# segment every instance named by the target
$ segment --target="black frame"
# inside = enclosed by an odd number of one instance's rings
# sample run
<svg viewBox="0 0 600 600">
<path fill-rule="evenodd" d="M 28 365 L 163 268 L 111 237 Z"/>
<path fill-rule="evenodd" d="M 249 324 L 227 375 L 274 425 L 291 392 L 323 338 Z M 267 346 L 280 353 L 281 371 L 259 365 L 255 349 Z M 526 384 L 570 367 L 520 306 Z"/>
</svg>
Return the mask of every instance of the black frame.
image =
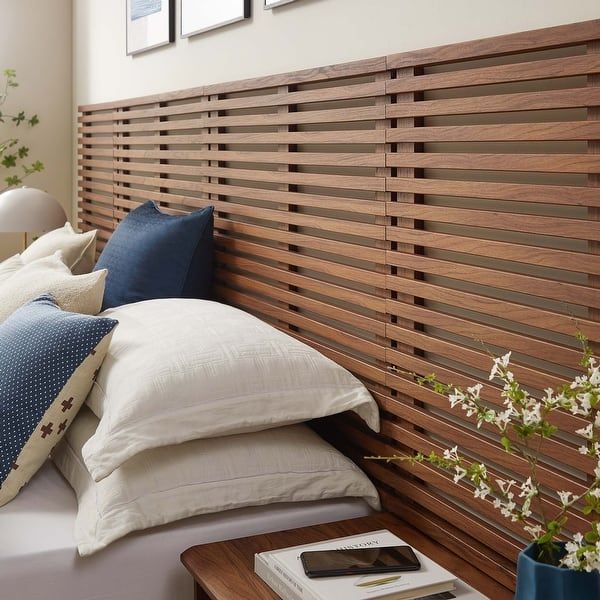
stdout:
<svg viewBox="0 0 600 600">
<path fill-rule="evenodd" d="M 168 26 L 168 40 L 164 41 L 136 50 L 130 51 L 129 46 L 130 9 L 129 11 L 130 4 L 130 0 L 126 0 L 125 4 L 126 32 L 126 52 L 127 56 L 132 56 L 157 48 L 167 45 L 175 41 L 175 0 L 168 0 L 167 10 L 169 11 L 168 18 L 169 21 Z"/>
<path fill-rule="evenodd" d="M 184 34 L 183 31 L 183 10 L 181 6 L 180 7 L 179 22 L 180 20 L 180 38 L 187 38 L 193 36 L 229 25 L 233 23 L 240 22 L 251 17 L 251 0 L 244 0 L 243 5 L 243 16 L 226 21 Z M 185 0 L 181 0 L 182 4 Z"/>
</svg>

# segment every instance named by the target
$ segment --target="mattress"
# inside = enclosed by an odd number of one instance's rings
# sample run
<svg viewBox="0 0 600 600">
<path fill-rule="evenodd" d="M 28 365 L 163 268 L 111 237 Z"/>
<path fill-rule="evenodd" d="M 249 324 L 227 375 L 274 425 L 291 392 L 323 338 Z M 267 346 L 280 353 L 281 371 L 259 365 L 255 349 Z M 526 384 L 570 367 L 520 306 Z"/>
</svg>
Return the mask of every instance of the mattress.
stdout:
<svg viewBox="0 0 600 600">
<path fill-rule="evenodd" d="M 187 519 L 168 525 L 132 534 L 90 557 L 82 558 L 78 556 L 73 535 L 73 528 L 77 507 L 74 493 L 51 463 L 47 462 L 17 498 L 0 509 L 0 597 L 4 600 L 171 600 L 191 600 L 193 596 L 192 578 L 178 560 L 181 552 L 193 545 L 362 516 L 372 512 L 361 499 L 345 499 L 253 507 Z"/>
</svg>

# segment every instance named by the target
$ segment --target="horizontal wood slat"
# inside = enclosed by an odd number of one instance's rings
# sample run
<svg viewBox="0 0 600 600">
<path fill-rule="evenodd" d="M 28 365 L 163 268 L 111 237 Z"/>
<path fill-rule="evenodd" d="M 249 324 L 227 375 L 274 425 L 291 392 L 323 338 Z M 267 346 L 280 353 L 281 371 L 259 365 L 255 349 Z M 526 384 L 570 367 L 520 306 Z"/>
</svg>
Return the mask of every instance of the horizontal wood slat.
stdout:
<svg viewBox="0 0 600 600">
<path fill-rule="evenodd" d="M 440 153 L 423 154 L 405 154 L 399 153 L 387 155 L 386 165 L 392 167 L 430 168 L 472 170 L 513 171 L 555 173 L 595 173 L 600 172 L 600 156 L 579 154 L 488 154 L 459 152 L 451 153 Z"/>
<path fill-rule="evenodd" d="M 499 385 L 487 378 L 493 354 L 513 350 L 514 372 L 533 394 L 566 381 L 579 370 L 580 350 L 573 334 L 580 328 L 594 343 L 600 342 L 598 226 L 600 154 L 592 150 L 600 143 L 600 127 L 593 115 L 600 104 L 600 87 L 588 84 L 600 75 L 600 54 L 588 51 L 600 41 L 600 21 L 591 21 L 348 63 L 78 108 L 79 221 L 82 230 L 96 229 L 100 252 L 117 226 L 133 210 L 149 199 L 174 216 L 213 205 L 217 298 L 251 312 L 348 369 L 363 381 L 381 407 L 381 433 L 369 432 L 356 416 L 342 415 L 315 424 L 321 433 L 355 460 L 376 483 L 385 506 L 437 541 L 434 559 L 458 553 L 473 564 L 472 583 L 498 600 L 510 597 L 514 588 L 515 560 L 525 541 L 520 524 L 504 521 L 491 503 L 474 498 L 472 486 L 424 464 L 389 464 L 364 459 L 368 455 L 438 451 L 458 443 L 472 461 L 487 461 L 492 475 L 524 480 L 529 473 L 525 461 L 501 451 L 491 425 L 476 426 L 472 419 L 451 408 L 446 397 L 416 383 L 414 375 L 435 372 L 442 381 L 465 387 L 480 381 L 483 400 L 502 407 Z M 584 425 L 581 416 L 563 414 L 552 416 L 561 435 L 544 443 L 538 470 L 544 486 L 539 499 L 546 514 L 560 510 L 554 489 L 582 492 L 594 465 L 577 451 L 576 431 Z M 584 521 L 574 514 L 572 527 L 584 528 Z"/>
<path fill-rule="evenodd" d="M 488 85 L 509 82 L 529 81 L 542 79 L 574 76 L 600 72 L 600 58 L 593 56 L 576 56 L 570 57 L 535 61 L 479 68 L 472 68 L 444 73 L 418 76 L 401 80 L 394 80 L 387 82 L 386 93 L 394 93 L 423 90 L 445 89 L 459 87 Z"/>
<path fill-rule="evenodd" d="M 386 117 L 417 117 L 451 115 L 464 115 L 509 112 L 517 112 L 594 106 L 600 104 L 600 91 L 596 89 L 583 87 L 565 90 L 561 89 L 538 92 L 517 92 L 509 94 L 488 95 L 453 99 L 427 100 L 412 103 L 404 102 L 386 106 Z"/>
</svg>

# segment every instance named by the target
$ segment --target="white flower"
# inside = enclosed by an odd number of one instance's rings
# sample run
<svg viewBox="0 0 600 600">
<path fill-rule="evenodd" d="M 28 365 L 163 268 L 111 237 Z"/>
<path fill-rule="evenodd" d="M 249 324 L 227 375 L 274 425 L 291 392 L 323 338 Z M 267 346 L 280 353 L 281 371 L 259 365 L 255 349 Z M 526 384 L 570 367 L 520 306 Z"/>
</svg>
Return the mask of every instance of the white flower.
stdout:
<svg viewBox="0 0 600 600">
<path fill-rule="evenodd" d="M 573 542 L 568 542 L 566 545 L 567 554 L 561 559 L 560 564 L 568 569 L 572 569 L 577 570 L 580 566 L 581 562 L 577 555 L 578 546 L 572 543 Z"/>
<path fill-rule="evenodd" d="M 546 393 L 546 396 L 542 399 L 546 407 L 550 407 L 554 406 L 558 404 L 558 397 L 554 397 L 554 391 L 552 388 L 548 388 L 543 391 Z"/>
<path fill-rule="evenodd" d="M 459 460 L 458 453 L 458 448 L 459 447 L 455 446 L 449 450 L 445 449 L 443 453 L 443 456 L 446 460 L 453 461 Z"/>
<path fill-rule="evenodd" d="M 514 413 L 514 408 L 510 407 L 507 410 L 497 413 L 493 423 L 498 427 L 503 431 L 504 431 L 510 422 L 512 417 Z"/>
<path fill-rule="evenodd" d="M 592 397 L 590 393 L 583 393 L 577 395 L 577 399 L 580 405 L 580 414 L 587 416 L 591 413 L 591 399 Z"/>
<path fill-rule="evenodd" d="M 537 494 L 537 488 L 533 484 L 531 477 L 528 477 L 526 481 L 521 484 L 520 489 L 521 487 L 521 492 L 518 497 L 526 497 L 533 496 Z"/>
<path fill-rule="evenodd" d="M 524 526 L 524 530 L 528 533 L 529 533 L 532 538 L 535 539 L 539 538 L 544 532 L 543 528 L 538 524 L 532 526 L 528 525 Z"/>
<path fill-rule="evenodd" d="M 465 396 L 464 393 L 457 389 L 454 389 L 453 393 L 449 394 L 448 398 L 451 406 L 453 409 L 457 404 L 461 404 L 465 400 Z"/>
<path fill-rule="evenodd" d="M 514 509 L 516 508 L 516 504 L 512 501 L 507 502 L 502 505 L 501 506 L 501 514 L 505 517 L 511 517 L 513 521 L 516 521 L 517 519 L 516 515 L 513 514 Z"/>
<path fill-rule="evenodd" d="M 592 385 L 599 385 L 600 383 L 600 367 L 597 366 L 590 371 L 589 380 Z"/>
<path fill-rule="evenodd" d="M 542 420 L 540 412 L 540 405 L 536 403 L 532 410 L 524 409 L 523 408 L 522 417 L 524 425 L 538 425 Z"/>
<path fill-rule="evenodd" d="M 491 494 L 491 489 L 487 484 L 483 483 L 481 483 L 479 487 L 474 490 L 474 497 L 477 498 L 485 499 L 487 495 Z"/>
<path fill-rule="evenodd" d="M 580 533 L 578 532 L 573 535 L 573 540 L 580 546 L 582 545 L 584 540 L 584 536 Z"/>
<path fill-rule="evenodd" d="M 576 376 L 572 383 L 570 384 L 570 388 L 572 389 L 576 389 L 579 387 L 584 387 L 588 380 L 587 375 L 582 375 L 580 376 Z"/>
<path fill-rule="evenodd" d="M 512 486 L 516 484 L 516 481 L 512 480 L 507 480 L 509 481 L 498 479 L 495 480 L 503 494 L 507 495 L 509 491 Z"/>
<path fill-rule="evenodd" d="M 586 561 L 585 570 L 586 572 L 590 572 L 600 567 L 600 555 L 597 550 L 593 551 L 589 550 L 584 553 L 584 557 Z"/>
<path fill-rule="evenodd" d="M 591 423 L 584 428 L 577 430 L 576 433 L 589 440 L 592 440 L 594 436 L 593 428 L 593 424 Z"/>
<path fill-rule="evenodd" d="M 510 360 L 511 352 L 509 352 L 501 357 L 494 359 L 493 365 L 490 372 L 489 379 L 491 381 L 497 376 L 501 376 L 503 370 L 505 370 L 508 365 Z"/>
<path fill-rule="evenodd" d="M 454 478 L 453 477 L 454 483 L 458 483 L 460 480 L 464 478 L 467 473 L 466 469 L 463 468 L 457 465 L 455 467 L 456 475 L 455 473 Z"/>
<path fill-rule="evenodd" d="M 580 446 L 578 449 L 578 451 L 580 454 L 587 455 L 588 453 L 588 447 L 586 446 Z"/>
<path fill-rule="evenodd" d="M 570 497 L 573 496 L 573 493 L 568 491 L 558 491 L 557 493 L 560 499 L 563 506 L 564 507 L 565 507 L 571 502 Z"/>
<path fill-rule="evenodd" d="M 467 392 L 472 396 L 476 398 L 479 398 L 480 392 L 482 388 L 483 387 L 481 383 L 479 383 L 475 385 L 467 388 Z"/>
</svg>

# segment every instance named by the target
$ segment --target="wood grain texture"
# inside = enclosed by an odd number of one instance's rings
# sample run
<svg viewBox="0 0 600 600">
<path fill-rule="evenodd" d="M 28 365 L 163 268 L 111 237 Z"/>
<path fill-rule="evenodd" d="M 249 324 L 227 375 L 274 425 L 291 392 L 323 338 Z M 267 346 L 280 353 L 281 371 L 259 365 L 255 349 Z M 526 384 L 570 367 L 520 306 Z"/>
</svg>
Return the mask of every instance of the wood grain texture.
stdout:
<svg viewBox="0 0 600 600">
<path fill-rule="evenodd" d="M 515 558 L 524 541 L 518 524 L 507 523 L 490 505 L 474 498 L 472 487 L 424 465 L 397 465 L 364 460 L 366 455 L 429 451 L 460 443 L 471 460 L 486 460 L 492 473 L 523 480 L 528 472 L 523 461 L 501 452 L 488 425 L 478 430 L 472 420 L 451 410 L 446 398 L 417 384 L 410 373 L 436 373 L 441 380 L 465 387 L 479 380 L 485 401 L 501 407 L 498 385 L 487 380 L 491 354 L 514 350 L 514 371 L 532 393 L 567 381 L 578 369 L 579 349 L 572 335 L 580 328 L 594 344 L 600 343 L 599 125 L 600 20 L 355 62 L 79 108 L 79 220 L 83 230 L 98 229 L 98 250 L 102 249 L 119 222 L 144 201 L 153 200 L 170 215 L 214 205 L 218 298 L 253 313 L 352 371 L 372 392 L 382 411 L 382 433 L 373 433 L 348 414 L 316 425 L 324 436 L 358 462 L 378 486 L 386 509 L 398 514 L 432 540 L 432 556 L 441 562 L 467 560 L 470 581 L 494 598 L 505 598 L 514 587 Z M 545 487 L 540 498 L 547 513 L 558 509 L 554 489 L 582 490 L 594 467 L 578 452 L 573 433 L 582 427 L 581 417 L 560 414 L 554 421 L 562 435 L 544 444 L 539 469 Z M 256 598 L 266 591 L 258 585 L 247 590 Z"/>
<path fill-rule="evenodd" d="M 181 557 L 182 562 L 208 597 L 217 600 L 228 600 L 232 598 L 243 600 L 274 599 L 279 598 L 254 573 L 254 554 L 291 546 L 313 543 L 333 538 L 349 536 L 385 528 L 391 531 L 426 554 L 432 551 L 435 545 L 431 539 L 421 534 L 408 524 L 389 515 L 383 514 L 374 516 L 261 535 L 192 547 L 184 552 Z M 442 563 L 444 567 L 460 575 L 463 579 L 484 583 L 486 577 L 466 561 L 449 555 Z M 494 598 L 498 600 L 508 599 L 510 595 L 506 589 L 493 588 Z M 491 597 L 492 589 L 487 590 Z"/>
</svg>

